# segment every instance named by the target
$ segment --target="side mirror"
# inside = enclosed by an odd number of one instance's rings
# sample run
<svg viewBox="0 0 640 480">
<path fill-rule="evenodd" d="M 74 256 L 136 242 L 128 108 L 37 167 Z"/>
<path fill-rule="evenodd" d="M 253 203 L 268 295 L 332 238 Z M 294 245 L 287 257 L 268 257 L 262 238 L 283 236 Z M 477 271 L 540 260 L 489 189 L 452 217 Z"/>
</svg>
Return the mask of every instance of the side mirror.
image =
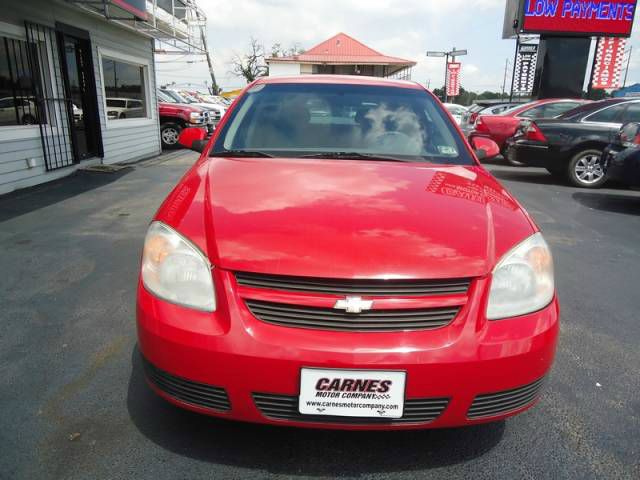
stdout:
<svg viewBox="0 0 640 480">
<path fill-rule="evenodd" d="M 205 130 L 201 128 L 191 127 L 182 130 L 179 136 L 178 140 L 179 144 L 186 148 L 193 150 L 202 154 L 208 142 L 206 139 L 207 134 Z"/>
<path fill-rule="evenodd" d="M 617 136 L 618 142 L 621 145 L 628 148 L 640 145 L 640 123 L 631 122 L 626 124 L 622 126 Z"/>
<path fill-rule="evenodd" d="M 472 137 L 471 142 L 473 148 L 479 160 L 492 159 L 500 154 L 500 150 L 497 144 L 492 139 L 485 137 L 478 136 L 476 137 Z"/>
</svg>

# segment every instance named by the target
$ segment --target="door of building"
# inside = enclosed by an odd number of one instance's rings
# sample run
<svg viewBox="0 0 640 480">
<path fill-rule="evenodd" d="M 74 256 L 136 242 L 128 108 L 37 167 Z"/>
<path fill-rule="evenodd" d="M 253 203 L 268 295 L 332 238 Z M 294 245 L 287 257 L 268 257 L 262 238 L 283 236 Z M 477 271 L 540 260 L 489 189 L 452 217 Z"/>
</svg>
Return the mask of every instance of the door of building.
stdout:
<svg viewBox="0 0 640 480">
<path fill-rule="evenodd" d="M 68 111 L 74 154 L 76 161 L 103 155 L 97 99 L 96 84 L 93 63 L 91 45 L 88 32 L 78 30 L 72 27 L 58 24 L 56 28 L 58 32 L 58 46 L 66 96 L 71 100 L 71 107 Z"/>
</svg>

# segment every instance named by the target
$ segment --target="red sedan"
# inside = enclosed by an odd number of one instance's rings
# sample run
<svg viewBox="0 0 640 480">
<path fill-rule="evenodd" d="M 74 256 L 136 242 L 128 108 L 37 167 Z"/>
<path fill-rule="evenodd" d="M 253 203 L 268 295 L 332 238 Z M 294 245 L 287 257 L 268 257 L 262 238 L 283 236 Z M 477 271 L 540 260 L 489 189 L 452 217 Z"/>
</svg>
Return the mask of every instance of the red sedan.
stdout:
<svg viewBox="0 0 640 480">
<path fill-rule="evenodd" d="M 545 99 L 535 101 L 522 105 L 516 106 L 497 115 L 480 115 L 475 122 L 473 131 L 469 134 L 470 138 L 481 136 L 490 138 L 496 142 L 502 152 L 505 146 L 506 140 L 514 135 L 522 119 L 554 118 L 564 113 L 585 103 L 583 100 L 565 99 Z"/>
<path fill-rule="evenodd" d="M 522 412 L 536 403 L 554 358 L 559 327 L 559 308 L 555 290 L 551 252 L 538 228 L 514 198 L 479 164 L 478 157 L 497 155 L 497 145 L 480 137 L 471 148 L 439 101 L 419 84 L 381 79 L 316 75 L 290 78 L 261 78 L 246 88 L 205 147 L 199 131 L 184 130 L 181 140 L 203 154 L 163 203 L 150 226 L 145 241 L 138 291 L 137 316 L 139 343 L 149 384 L 157 394 L 179 407 L 222 418 L 279 425 L 350 429 L 408 429 L 459 426 L 498 420 Z"/>
</svg>

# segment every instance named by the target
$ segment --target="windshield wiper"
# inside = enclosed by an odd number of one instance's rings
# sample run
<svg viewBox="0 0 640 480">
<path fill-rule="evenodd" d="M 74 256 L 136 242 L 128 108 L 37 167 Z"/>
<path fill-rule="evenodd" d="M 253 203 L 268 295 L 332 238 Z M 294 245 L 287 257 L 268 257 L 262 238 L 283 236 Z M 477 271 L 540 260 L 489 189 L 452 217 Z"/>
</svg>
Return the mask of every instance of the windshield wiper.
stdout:
<svg viewBox="0 0 640 480">
<path fill-rule="evenodd" d="M 413 160 L 374 154 L 367 154 L 356 152 L 323 152 L 321 153 L 304 155 L 299 158 L 338 159 L 345 159 L 381 161 L 408 162 L 412 162 Z"/>
<path fill-rule="evenodd" d="M 211 152 L 209 156 L 212 157 L 244 157 L 267 158 L 273 158 L 274 156 L 270 154 L 263 152 L 259 151 L 241 150 L 224 150 L 226 151 L 215 152 Z"/>
</svg>

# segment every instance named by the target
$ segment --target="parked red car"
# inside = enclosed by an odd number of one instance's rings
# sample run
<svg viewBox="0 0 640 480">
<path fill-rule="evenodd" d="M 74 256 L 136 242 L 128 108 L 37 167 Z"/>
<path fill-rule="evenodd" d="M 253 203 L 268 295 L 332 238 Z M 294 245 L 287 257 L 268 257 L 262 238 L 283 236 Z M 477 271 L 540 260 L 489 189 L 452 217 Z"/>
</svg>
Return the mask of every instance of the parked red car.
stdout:
<svg viewBox="0 0 640 480">
<path fill-rule="evenodd" d="M 499 154 L 491 139 L 475 138 L 473 151 L 439 101 L 420 85 L 371 77 L 314 76 L 262 78 L 248 86 L 204 148 L 202 133 L 185 130 L 180 141 L 204 152 L 167 198 L 152 221 L 145 240 L 137 300 L 138 339 L 148 382 L 156 393 L 181 408 L 229 419 L 280 425 L 349 429 L 409 429 L 460 426 L 498 420 L 524 411 L 536 402 L 555 355 L 559 316 L 551 254 L 537 226 L 515 199 L 479 164 L 477 157 Z"/>
<path fill-rule="evenodd" d="M 470 134 L 471 138 L 478 136 L 484 136 L 493 139 L 498 145 L 503 153 L 506 140 L 514 135 L 522 119 L 554 118 L 587 102 L 583 100 L 565 99 L 546 99 L 535 101 L 522 105 L 516 106 L 497 115 L 480 115 L 476 120 L 474 128 Z"/>
</svg>

